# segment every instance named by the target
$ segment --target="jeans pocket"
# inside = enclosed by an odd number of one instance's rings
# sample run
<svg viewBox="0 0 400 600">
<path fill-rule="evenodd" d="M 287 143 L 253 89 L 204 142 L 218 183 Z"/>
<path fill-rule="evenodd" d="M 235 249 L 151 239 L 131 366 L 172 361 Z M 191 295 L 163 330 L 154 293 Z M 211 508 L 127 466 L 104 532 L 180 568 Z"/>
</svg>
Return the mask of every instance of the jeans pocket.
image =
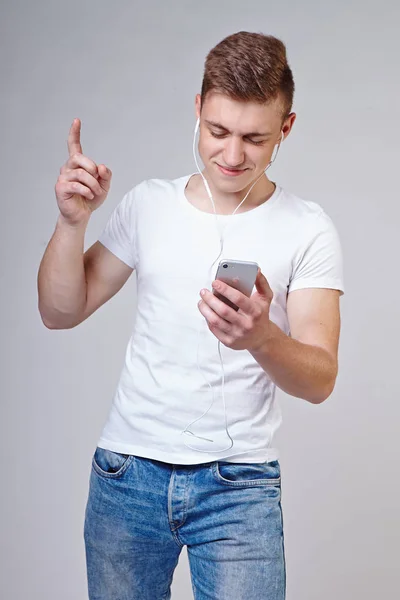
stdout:
<svg viewBox="0 0 400 600">
<path fill-rule="evenodd" d="M 134 458 L 134 455 L 125 454 L 98 447 L 96 447 L 92 461 L 92 466 L 95 472 L 102 477 L 111 478 L 116 478 L 121 477 L 132 462 Z"/>
<path fill-rule="evenodd" d="M 225 461 L 216 461 L 213 465 L 213 473 L 217 481 L 227 486 L 240 487 L 267 486 L 274 487 L 280 487 L 281 481 L 281 474 L 279 460 L 260 463 L 233 463 Z"/>
</svg>

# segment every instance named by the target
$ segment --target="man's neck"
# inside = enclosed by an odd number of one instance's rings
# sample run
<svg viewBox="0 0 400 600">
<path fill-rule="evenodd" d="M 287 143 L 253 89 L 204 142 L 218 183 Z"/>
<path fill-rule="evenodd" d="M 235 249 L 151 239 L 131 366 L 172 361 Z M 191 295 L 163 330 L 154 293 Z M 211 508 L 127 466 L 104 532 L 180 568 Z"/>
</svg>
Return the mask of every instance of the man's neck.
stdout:
<svg viewBox="0 0 400 600">
<path fill-rule="evenodd" d="M 216 189 L 211 180 L 207 176 L 207 172 L 203 173 L 210 187 L 217 214 L 226 215 L 232 214 L 245 197 L 251 185 L 245 189 L 237 193 L 226 193 Z M 186 187 L 185 192 L 188 201 L 201 211 L 213 213 L 213 208 L 205 187 L 203 180 L 200 174 L 196 174 L 190 178 Z M 276 186 L 264 175 L 253 188 L 243 204 L 236 212 L 236 214 L 250 210 L 268 201 L 275 191 Z"/>
</svg>

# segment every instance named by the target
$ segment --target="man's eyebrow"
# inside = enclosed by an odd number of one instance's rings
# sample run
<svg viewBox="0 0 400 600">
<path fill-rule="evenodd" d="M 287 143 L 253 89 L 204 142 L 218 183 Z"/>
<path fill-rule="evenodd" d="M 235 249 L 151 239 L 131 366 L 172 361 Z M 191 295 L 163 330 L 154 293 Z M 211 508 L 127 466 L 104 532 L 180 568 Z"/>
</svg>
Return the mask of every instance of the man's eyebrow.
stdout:
<svg viewBox="0 0 400 600">
<path fill-rule="evenodd" d="M 258 132 L 249 132 L 251 133 L 244 134 L 244 137 L 260 137 L 269 136 L 273 134 L 270 132 L 266 132 L 262 133 Z M 228 131 L 225 127 L 218 123 L 207 119 L 205 119 L 205 122 L 209 125 L 220 129 L 226 131 Z"/>
</svg>

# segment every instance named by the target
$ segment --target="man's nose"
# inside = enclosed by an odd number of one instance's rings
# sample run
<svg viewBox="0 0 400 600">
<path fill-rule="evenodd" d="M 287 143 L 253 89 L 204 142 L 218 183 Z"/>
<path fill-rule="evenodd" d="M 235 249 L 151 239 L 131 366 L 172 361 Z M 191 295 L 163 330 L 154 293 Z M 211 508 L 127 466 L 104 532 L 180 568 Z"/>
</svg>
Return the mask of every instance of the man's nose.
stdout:
<svg viewBox="0 0 400 600">
<path fill-rule="evenodd" d="M 240 138 L 230 137 L 226 142 L 224 153 L 225 166 L 234 168 L 239 166 L 243 164 L 244 160 L 243 144 Z"/>
</svg>

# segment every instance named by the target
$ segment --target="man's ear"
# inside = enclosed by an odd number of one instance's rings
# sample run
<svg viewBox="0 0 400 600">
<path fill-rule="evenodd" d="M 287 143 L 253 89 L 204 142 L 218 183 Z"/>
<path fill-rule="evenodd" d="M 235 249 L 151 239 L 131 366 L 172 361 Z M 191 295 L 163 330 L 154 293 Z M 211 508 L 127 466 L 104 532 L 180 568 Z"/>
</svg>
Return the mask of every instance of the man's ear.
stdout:
<svg viewBox="0 0 400 600">
<path fill-rule="evenodd" d="M 195 113 L 196 119 L 200 117 L 201 107 L 201 95 L 199 94 L 197 94 L 195 100 Z"/>
<path fill-rule="evenodd" d="M 286 119 L 282 128 L 283 133 L 284 131 L 285 138 L 285 140 L 290 133 L 294 124 L 297 115 L 293 112 L 294 113 L 290 113 Z"/>
</svg>

